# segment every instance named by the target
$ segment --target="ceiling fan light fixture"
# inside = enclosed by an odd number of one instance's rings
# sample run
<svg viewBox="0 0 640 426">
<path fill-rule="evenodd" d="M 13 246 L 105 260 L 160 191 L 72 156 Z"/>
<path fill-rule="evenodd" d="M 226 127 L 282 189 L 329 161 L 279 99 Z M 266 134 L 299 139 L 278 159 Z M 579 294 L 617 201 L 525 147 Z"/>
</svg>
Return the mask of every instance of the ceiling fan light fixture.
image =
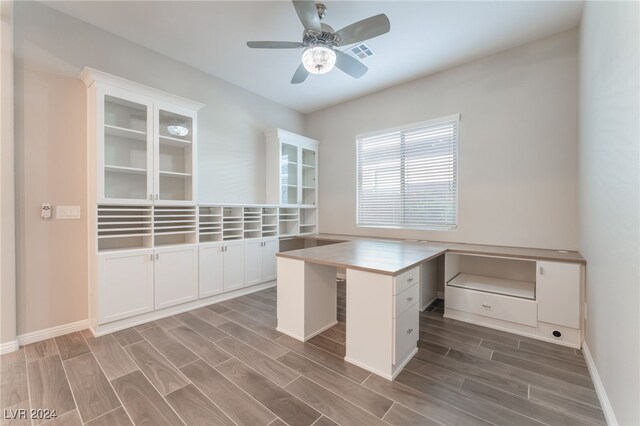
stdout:
<svg viewBox="0 0 640 426">
<path fill-rule="evenodd" d="M 312 45 L 305 49 L 302 55 L 302 62 L 305 68 L 309 73 L 316 74 L 324 74 L 329 72 L 335 66 L 336 60 L 336 54 L 334 50 L 329 47 L 321 45 Z"/>
</svg>

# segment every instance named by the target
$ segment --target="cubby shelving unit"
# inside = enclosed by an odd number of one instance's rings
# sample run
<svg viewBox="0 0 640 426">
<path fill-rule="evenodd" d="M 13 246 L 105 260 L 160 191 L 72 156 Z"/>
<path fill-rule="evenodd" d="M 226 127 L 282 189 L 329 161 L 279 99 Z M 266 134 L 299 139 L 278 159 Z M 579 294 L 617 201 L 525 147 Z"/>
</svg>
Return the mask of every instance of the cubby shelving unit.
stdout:
<svg viewBox="0 0 640 426">
<path fill-rule="evenodd" d="M 279 223 L 279 236 L 285 237 L 298 235 L 300 233 L 299 229 L 300 221 L 300 209 L 297 208 L 281 207 L 279 209 L 278 221 Z"/>
<path fill-rule="evenodd" d="M 316 233 L 317 229 L 317 208 L 300 208 L 300 228 L 299 232 L 301 235 L 306 234 L 311 234 Z"/>
<path fill-rule="evenodd" d="M 97 212 L 97 223 L 98 251 L 119 250 L 125 249 L 146 248 L 152 246 L 152 236 L 153 228 L 151 207 L 142 205 L 138 206 L 134 205 L 130 206 L 110 205 L 98 205 Z"/>
<path fill-rule="evenodd" d="M 244 239 L 261 238 L 262 234 L 262 213 L 260 207 L 245 207 L 243 212 L 244 216 Z"/>
<path fill-rule="evenodd" d="M 223 229 L 223 220 L 222 207 L 218 206 L 199 206 L 199 242 L 215 242 L 222 241 Z"/>
<path fill-rule="evenodd" d="M 197 241 L 197 218 L 195 206 L 161 206 L 155 205 L 153 209 L 154 246 L 163 246 L 181 244 L 195 244 Z"/>
<path fill-rule="evenodd" d="M 223 207 L 223 241 L 238 240 L 242 240 L 244 235 L 243 233 L 244 229 L 243 222 L 243 207 L 239 206 L 235 207 Z"/>
<path fill-rule="evenodd" d="M 262 215 L 262 237 L 276 237 L 278 234 L 278 211 L 277 207 L 264 207 L 261 209 Z"/>
</svg>

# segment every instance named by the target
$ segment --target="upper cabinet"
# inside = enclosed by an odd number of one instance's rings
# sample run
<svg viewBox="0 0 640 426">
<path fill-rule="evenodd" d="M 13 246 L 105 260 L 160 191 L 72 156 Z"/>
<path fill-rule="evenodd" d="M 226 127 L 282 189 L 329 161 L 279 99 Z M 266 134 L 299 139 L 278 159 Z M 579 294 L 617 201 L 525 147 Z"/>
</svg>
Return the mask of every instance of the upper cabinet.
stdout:
<svg viewBox="0 0 640 426">
<path fill-rule="evenodd" d="M 80 76 L 88 88 L 88 122 L 88 148 L 90 160 L 90 193 L 95 182 L 95 203 L 144 204 L 161 203 L 171 205 L 194 204 L 196 200 L 196 165 L 197 111 L 204 105 L 88 68 Z M 91 168 L 95 168 L 95 173 L 91 173 Z"/>
<path fill-rule="evenodd" d="M 317 202 L 317 191 L 318 141 L 280 129 L 273 129 L 265 132 L 267 146 L 266 159 L 266 203 L 286 205 L 315 206 Z"/>
</svg>

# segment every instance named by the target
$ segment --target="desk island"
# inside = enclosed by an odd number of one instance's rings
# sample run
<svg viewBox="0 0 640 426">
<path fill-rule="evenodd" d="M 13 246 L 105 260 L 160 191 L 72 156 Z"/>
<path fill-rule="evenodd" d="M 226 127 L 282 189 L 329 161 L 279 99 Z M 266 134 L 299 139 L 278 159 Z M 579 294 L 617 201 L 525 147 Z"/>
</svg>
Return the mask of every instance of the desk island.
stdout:
<svg viewBox="0 0 640 426">
<path fill-rule="evenodd" d="M 346 291 L 346 307 L 348 318 L 346 326 L 346 353 L 345 360 L 392 381 L 417 351 L 417 343 L 419 335 L 419 290 L 421 278 L 421 264 L 443 254 L 447 250 L 417 242 L 358 240 L 343 243 L 277 253 L 277 313 L 278 321 L 277 330 L 303 342 L 337 324 L 336 315 L 336 268 L 345 268 L 348 285 Z"/>
</svg>

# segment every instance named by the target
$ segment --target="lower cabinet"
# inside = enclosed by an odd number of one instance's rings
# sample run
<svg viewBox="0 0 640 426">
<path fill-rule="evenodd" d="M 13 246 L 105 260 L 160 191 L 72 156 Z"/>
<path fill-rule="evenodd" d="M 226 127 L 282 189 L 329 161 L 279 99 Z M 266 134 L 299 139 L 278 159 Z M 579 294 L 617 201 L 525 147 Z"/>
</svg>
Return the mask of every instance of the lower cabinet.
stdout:
<svg viewBox="0 0 640 426">
<path fill-rule="evenodd" d="M 244 261 L 245 284 L 251 285 L 267 281 L 275 280 L 277 275 L 276 270 L 276 254 L 279 246 L 277 238 L 247 240 L 244 244 Z"/>
<path fill-rule="evenodd" d="M 197 245 L 154 249 L 155 302 L 155 309 L 160 309 L 198 299 L 198 281 L 197 272 L 198 270 Z"/>
<path fill-rule="evenodd" d="M 244 266 L 244 244 L 241 240 L 236 242 L 227 242 L 205 243 L 199 245 L 199 292 L 200 298 L 202 298 L 243 287 L 245 285 Z"/>
<path fill-rule="evenodd" d="M 104 253 L 99 255 L 98 262 L 99 273 L 98 277 L 98 322 L 102 324 L 144 313 L 154 310 L 154 253 L 152 249 L 146 250 L 134 250 L 123 252 Z"/>
</svg>

